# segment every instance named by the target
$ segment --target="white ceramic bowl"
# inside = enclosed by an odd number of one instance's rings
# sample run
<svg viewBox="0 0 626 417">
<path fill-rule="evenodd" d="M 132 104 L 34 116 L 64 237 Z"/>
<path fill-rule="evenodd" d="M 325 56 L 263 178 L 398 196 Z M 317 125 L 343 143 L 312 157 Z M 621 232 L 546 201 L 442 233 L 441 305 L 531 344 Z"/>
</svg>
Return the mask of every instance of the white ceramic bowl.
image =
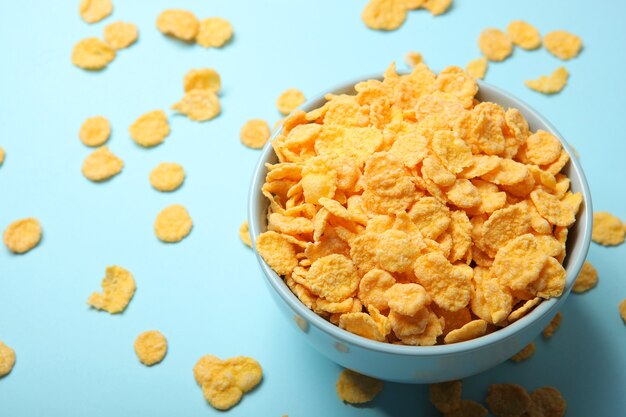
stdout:
<svg viewBox="0 0 626 417">
<path fill-rule="evenodd" d="M 542 129 L 550 132 L 560 139 L 564 148 L 570 155 L 570 161 L 563 170 L 570 178 L 572 192 L 582 192 L 583 202 L 575 224 L 570 228 L 567 244 L 567 254 L 564 265 L 567 273 L 565 288 L 561 297 L 544 301 L 526 316 L 506 327 L 474 340 L 448 345 L 426 346 L 404 346 L 374 341 L 348 332 L 321 318 L 301 303 L 277 274 L 256 254 L 270 292 L 277 306 L 297 332 L 321 353 L 342 366 L 364 374 L 385 380 L 408 383 L 430 383 L 462 378 L 482 372 L 508 359 L 537 337 L 564 303 L 585 260 L 590 243 L 592 219 L 591 195 L 582 169 L 572 149 L 551 124 L 529 106 L 504 91 L 483 82 L 479 82 L 478 100 L 494 102 L 506 108 L 512 107 L 519 109 L 528 122 L 532 131 Z M 269 201 L 260 193 L 267 172 L 264 163 L 276 163 L 277 158 L 269 141 L 263 150 L 253 175 L 249 197 L 248 218 L 253 242 L 266 228 L 266 214 Z M 354 94 L 353 87 L 358 81 L 380 77 L 368 77 L 349 82 L 322 94 L 304 104 L 300 109 L 309 111 L 323 105 L 325 93 Z"/>
</svg>

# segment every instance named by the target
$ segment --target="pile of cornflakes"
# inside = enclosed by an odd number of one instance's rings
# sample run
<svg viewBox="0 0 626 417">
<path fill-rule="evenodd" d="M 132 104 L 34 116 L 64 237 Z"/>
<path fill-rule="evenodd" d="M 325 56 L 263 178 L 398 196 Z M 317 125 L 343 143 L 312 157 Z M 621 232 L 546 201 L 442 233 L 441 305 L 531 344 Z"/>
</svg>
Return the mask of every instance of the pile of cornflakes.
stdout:
<svg viewBox="0 0 626 417">
<path fill-rule="evenodd" d="M 569 192 L 570 179 L 561 171 L 570 158 L 556 137 L 542 129 L 532 133 L 519 110 L 476 100 L 478 89 L 475 79 L 458 67 L 449 67 L 436 74 L 420 62 L 409 75 L 399 76 L 392 65 L 381 80 L 366 80 L 355 85 L 356 95 L 327 95 L 327 103 L 311 112 L 295 111 L 285 120 L 281 133 L 272 141 L 279 163 L 267 165 L 268 172 L 262 190 L 269 201 L 266 231 L 256 239 L 256 250 L 308 308 L 347 331 L 378 341 L 410 345 L 429 345 L 460 342 L 482 336 L 522 317 L 542 300 L 562 295 L 565 279 L 564 261 L 567 235 L 582 201 L 581 194 Z"/>
</svg>

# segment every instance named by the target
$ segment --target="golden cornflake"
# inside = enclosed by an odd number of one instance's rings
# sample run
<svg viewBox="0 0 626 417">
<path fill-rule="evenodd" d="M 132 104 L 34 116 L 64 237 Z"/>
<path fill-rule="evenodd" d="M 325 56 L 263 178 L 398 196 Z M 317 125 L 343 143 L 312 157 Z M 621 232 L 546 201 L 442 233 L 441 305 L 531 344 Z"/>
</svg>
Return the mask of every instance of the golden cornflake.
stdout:
<svg viewBox="0 0 626 417">
<path fill-rule="evenodd" d="M 453 410 L 445 414 L 444 417 L 487 417 L 488 413 L 486 408 L 480 404 L 472 400 L 461 400 L 459 408 Z"/>
<path fill-rule="evenodd" d="M 357 373 L 348 369 L 344 369 L 340 374 L 336 384 L 336 389 L 338 397 L 343 401 L 354 404 L 365 403 L 373 400 L 382 390 L 384 386 L 383 381 Z"/>
<path fill-rule="evenodd" d="M 246 220 L 245 220 L 240 227 L 239 232 L 239 236 L 242 242 L 249 247 L 252 248 L 252 242 L 251 237 L 249 231 L 248 221 Z"/>
<path fill-rule="evenodd" d="M 402 1 L 394 0 L 370 0 L 363 10 L 361 17 L 366 26 L 375 30 L 385 30 L 390 31 L 399 28 L 405 21 L 407 14 L 407 8 Z"/>
<path fill-rule="evenodd" d="M 339 319 L 339 327 L 347 331 L 372 340 L 381 341 L 385 341 L 385 335 L 378 324 L 371 315 L 360 312 L 352 312 L 350 313 L 342 314 Z"/>
<path fill-rule="evenodd" d="M 566 402 L 559 391 L 553 387 L 542 387 L 537 389 L 530 394 L 531 404 L 528 410 L 528 417 L 564 417 L 566 412 L 567 405 Z"/>
<path fill-rule="evenodd" d="M 548 132 L 541 130 L 537 130 L 537 132 L 529 136 L 526 141 L 525 155 L 532 164 L 539 165 L 546 165 L 556 161 L 559 157 L 563 148 L 559 140 L 555 136 Z"/>
<path fill-rule="evenodd" d="M 79 133 L 79 137 L 83 144 L 94 147 L 96 146 L 100 146 L 108 140 L 111 132 L 110 123 L 104 116 L 94 116 L 86 119 L 81 126 Z"/>
<path fill-rule="evenodd" d="M 548 257 L 542 250 L 536 237 L 529 233 L 517 237 L 508 241 L 503 247 L 499 249 L 493 261 L 492 272 L 500 281 L 504 285 L 514 290 L 521 290 L 526 288 L 532 283 L 539 278 L 540 273 L 547 261 Z"/>
<path fill-rule="evenodd" d="M 3 164 L 5 157 L 6 154 L 4 149 L 1 146 L 0 149 L 0 167 Z"/>
<path fill-rule="evenodd" d="M 529 359 L 534 353 L 536 349 L 536 346 L 534 342 L 532 342 L 526 346 L 521 350 L 509 359 L 515 362 L 520 362 Z"/>
<path fill-rule="evenodd" d="M 417 278 L 417 282 L 423 286 L 438 306 L 450 311 L 456 311 L 467 306 L 470 300 L 471 280 L 473 273 L 472 268 L 465 265 L 452 265 L 440 252 L 432 252 L 418 258 L 414 266 L 414 271 Z"/>
<path fill-rule="evenodd" d="M 201 90 L 209 90 L 216 94 L 220 93 L 221 87 L 221 79 L 217 71 L 211 68 L 202 68 L 200 69 L 191 69 L 185 76 L 183 82 L 184 91 L 187 92 L 198 89 Z"/>
<path fill-rule="evenodd" d="M 139 359 L 144 365 L 151 366 L 160 362 L 164 359 L 167 351 L 167 341 L 161 332 L 154 330 L 142 332 L 137 338 L 134 343 L 134 349 Z"/>
<path fill-rule="evenodd" d="M 10 373 L 14 366 L 16 358 L 15 351 L 0 340 L 0 378 L 1 378 Z"/>
<path fill-rule="evenodd" d="M 161 163 L 152 170 L 149 177 L 150 183 L 157 190 L 165 192 L 169 192 L 178 189 L 185 179 L 185 172 L 182 166 L 176 163 Z"/>
<path fill-rule="evenodd" d="M 486 399 L 490 412 L 497 417 L 519 417 L 528 411 L 531 404 L 531 398 L 525 388 L 516 384 L 492 384 L 489 387 Z"/>
<path fill-rule="evenodd" d="M 405 62 L 410 68 L 414 68 L 418 64 L 422 63 L 423 59 L 422 54 L 418 52 L 412 51 L 411 51 L 407 53 L 406 54 L 404 58 Z"/>
<path fill-rule="evenodd" d="M 437 16 L 443 14 L 448 10 L 452 3 L 452 0 L 426 0 L 422 7 L 430 11 L 433 16 Z"/>
<path fill-rule="evenodd" d="M 547 326 L 544 328 L 543 333 L 543 337 L 547 339 L 552 337 L 560 325 L 562 320 L 562 316 L 561 312 L 557 312 L 556 314 Z"/>
<path fill-rule="evenodd" d="M 196 38 L 196 42 L 200 45 L 206 48 L 212 47 L 216 48 L 220 48 L 226 44 L 233 36 L 233 28 L 229 21 L 219 17 L 213 17 L 201 20 Z"/>
<path fill-rule="evenodd" d="M 107 311 L 111 314 L 115 314 L 123 312 L 132 298 L 136 288 L 135 281 L 132 274 L 127 270 L 119 266 L 111 266 L 106 268 L 106 274 L 102 281 L 102 285 L 103 293 L 94 292 L 89 298 L 87 302 L 94 308 Z"/>
<path fill-rule="evenodd" d="M 358 287 L 359 283 L 359 278 L 355 267 L 350 259 L 342 255 L 337 254 L 333 254 L 321 258 L 312 263 L 307 275 L 307 283 L 312 293 L 331 301 L 340 301 L 352 295 Z"/>
<path fill-rule="evenodd" d="M 193 369 L 194 377 L 196 381 L 201 388 L 205 398 L 211 406 L 219 410 L 227 410 L 238 404 L 244 393 L 247 393 L 259 384 L 262 378 L 262 369 L 259 363 L 252 358 L 241 356 L 222 360 L 212 355 L 206 355 L 199 359 Z"/>
<path fill-rule="evenodd" d="M 546 94 L 554 94 L 560 92 L 566 85 L 569 77 L 569 73 L 565 67 L 558 67 L 551 75 L 547 76 L 544 75 L 535 80 L 529 80 L 525 81 L 526 86 L 536 91 Z"/>
<path fill-rule="evenodd" d="M 360 281 L 358 291 L 358 297 L 363 303 L 367 307 L 373 306 L 379 310 L 384 310 L 388 308 L 388 303 L 386 293 L 387 290 L 393 286 L 396 282 L 395 278 L 392 275 L 385 271 L 380 269 L 373 269 L 364 274 Z"/>
<path fill-rule="evenodd" d="M 626 298 L 619 303 L 618 308 L 620 314 L 622 319 L 626 325 Z"/>
<path fill-rule="evenodd" d="M 132 139 L 138 144 L 144 147 L 151 147 L 161 144 L 170 133 L 170 129 L 165 111 L 160 110 L 153 110 L 139 117 L 129 128 L 129 132 Z"/>
<path fill-rule="evenodd" d="M 517 20 L 510 23 L 507 28 L 507 33 L 515 45 L 527 50 L 533 50 L 539 48 L 541 45 L 541 36 L 539 32 L 535 27 L 524 21 L 520 20 Z"/>
<path fill-rule="evenodd" d="M 429 387 L 429 396 L 430 402 L 434 405 L 436 409 L 443 413 L 448 413 L 456 409 L 460 408 L 461 404 L 462 385 L 462 381 L 457 380 L 432 384 Z"/>
<path fill-rule="evenodd" d="M 98 182 L 107 180 L 121 172 L 124 166 L 123 161 L 114 154 L 105 146 L 104 146 L 97 149 L 85 158 L 82 167 L 82 172 L 85 177 L 91 181 Z"/>
<path fill-rule="evenodd" d="M 593 212 L 592 240 L 597 243 L 608 246 L 619 245 L 625 241 L 626 227 L 619 218 L 607 212 Z"/>
<path fill-rule="evenodd" d="M 81 0 L 79 7 L 79 13 L 83 20 L 88 23 L 94 23 L 99 21 L 107 17 L 112 13 L 113 7 L 111 0 Z"/>
<path fill-rule="evenodd" d="M 190 119 L 196 121 L 207 121 L 212 119 L 219 115 L 221 111 L 219 100 L 216 94 L 207 89 L 205 90 L 193 89 L 195 90 L 188 91 L 181 100 L 181 101 L 171 106 L 172 109 L 186 116 Z"/>
<path fill-rule="evenodd" d="M 156 23 L 158 30 L 162 33 L 179 39 L 188 42 L 193 41 L 198 33 L 200 24 L 195 15 L 189 11 L 177 9 L 164 10 L 158 17 Z"/>
<path fill-rule="evenodd" d="M 138 30 L 136 24 L 118 21 L 107 25 L 104 29 L 104 40 L 115 50 L 126 48 L 135 42 L 138 37 Z"/>
<path fill-rule="evenodd" d="M 513 48 L 513 44 L 510 37 L 498 29 L 492 28 L 487 28 L 479 35 L 478 45 L 481 51 L 486 58 L 491 61 L 502 61 L 512 54 Z"/>
<path fill-rule="evenodd" d="M 589 261 L 585 261 L 581 270 L 573 286 L 572 291 L 578 293 L 582 293 L 587 291 L 595 287 L 598 281 L 598 272 Z"/>
<path fill-rule="evenodd" d="M 182 205 L 174 204 L 163 209 L 157 216 L 154 223 L 154 230 L 157 236 L 161 241 L 171 243 L 178 242 L 187 236 L 190 232 L 193 224 L 192 220 L 187 211 Z"/>
<path fill-rule="evenodd" d="M 487 322 L 480 319 L 471 321 L 460 328 L 453 330 L 446 335 L 444 339 L 444 343 L 448 344 L 457 343 L 473 339 L 481 336 L 485 334 L 487 326 Z"/>
<path fill-rule="evenodd" d="M 295 88 L 289 88 L 280 94 L 276 102 L 276 105 L 280 113 L 284 115 L 288 115 L 289 114 L 305 102 L 305 97 L 303 93 L 299 90 Z"/>
<path fill-rule="evenodd" d="M 6 247 L 13 253 L 22 254 L 29 251 L 38 245 L 41 239 L 42 233 L 41 225 L 37 219 L 33 218 L 26 218 L 15 221 L 8 226 L 3 233 L 3 241 Z"/>
<path fill-rule="evenodd" d="M 421 285 L 410 283 L 404 284 L 396 283 L 385 292 L 385 296 L 387 299 L 387 303 L 390 309 L 395 312 L 403 315 L 412 316 L 416 315 L 419 311 L 423 309 L 429 304 L 431 300 L 429 295 Z"/>
<path fill-rule="evenodd" d="M 552 54 L 558 58 L 564 60 L 568 60 L 577 56 L 582 48 L 582 42 L 581 38 L 573 34 L 563 30 L 557 30 L 549 33 L 544 36 L 543 43 L 546 49 Z"/>
<path fill-rule="evenodd" d="M 466 71 L 471 77 L 483 80 L 488 68 L 488 62 L 485 57 L 481 57 L 473 60 L 468 63 L 466 67 Z"/>
<path fill-rule="evenodd" d="M 568 200 L 564 199 L 560 200 L 555 196 L 540 189 L 537 189 L 530 193 L 531 199 L 540 215 L 554 225 L 559 226 L 568 227 L 573 224 L 575 220 L 575 216 L 579 209 L 581 202 L 581 194 L 576 192 L 577 199 Z"/>
<path fill-rule="evenodd" d="M 99 70 L 105 67 L 115 58 L 116 54 L 114 49 L 106 43 L 97 38 L 91 37 L 93 38 L 86 38 L 78 42 L 74 47 L 72 53 L 72 63 L 80 68 L 90 70 Z"/>
<path fill-rule="evenodd" d="M 270 137 L 271 133 L 270 128 L 267 122 L 261 119 L 250 119 L 242 127 L 240 131 L 240 138 L 242 143 L 246 146 L 254 149 L 258 149 L 262 148 Z"/>
<path fill-rule="evenodd" d="M 298 265 L 298 261 L 294 247 L 284 236 L 278 233 L 270 231 L 271 232 L 265 232 L 259 235 L 255 243 L 256 249 L 271 268 L 279 275 L 290 275 L 294 268 Z"/>
</svg>

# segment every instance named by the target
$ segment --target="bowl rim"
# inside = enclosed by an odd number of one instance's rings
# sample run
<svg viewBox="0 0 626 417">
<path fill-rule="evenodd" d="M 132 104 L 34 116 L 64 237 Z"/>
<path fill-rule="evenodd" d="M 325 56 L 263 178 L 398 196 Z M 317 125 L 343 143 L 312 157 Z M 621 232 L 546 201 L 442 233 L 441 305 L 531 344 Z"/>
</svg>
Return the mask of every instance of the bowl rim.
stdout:
<svg viewBox="0 0 626 417">
<path fill-rule="evenodd" d="M 349 332 L 324 319 L 303 304 L 284 282 L 282 278 L 271 269 L 256 250 L 256 239 L 261 232 L 261 227 L 256 221 L 256 203 L 261 193 L 261 187 L 265 179 L 265 164 L 275 153 L 271 144 L 275 137 L 281 132 L 282 128 L 276 129 L 264 146 L 254 169 L 248 195 L 248 216 L 249 230 L 252 240 L 252 249 L 268 282 L 273 289 L 288 306 L 306 321 L 331 337 L 365 350 L 403 356 L 449 356 L 484 349 L 506 341 L 516 336 L 534 323 L 551 314 L 564 303 L 587 256 L 591 241 L 592 210 L 591 192 L 581 165 L 573 149 L 553 125 L 537 111 L 522 100 L 500 88 L 480 80 L 476 80 L 480 90 L 485 90 L 492 94 L 504 96 L 526 117 L 531 115 L 542 124 L 551 133 L 557 137 L 570 157 L 571 170 L 570 177 L 577 176 L 580 181 L 584 207 L 584 217 L 579 217 L 575 222 L 583 222 L 577 238 L 582 240 L 582 248 L 577 259 L 569 258 L 566 279 L 573 276 L 560 297 L 544 300 L 527 315 L 507 326 L 491 333 L 467 341 L 445 345 L 421 346 L 400 345 L 372 340 Z M 382 72 L 375 75 L 355 78 L 337 85 L 314 96 L 301 105 L 297 110 L 310 111 L 312 106 L 322 101 L 326 94 L 346 91 L 359 82 L 372 79 L 383 80 Z M 400 76 L 408 72 L 398 72 Z"/>
</svg>

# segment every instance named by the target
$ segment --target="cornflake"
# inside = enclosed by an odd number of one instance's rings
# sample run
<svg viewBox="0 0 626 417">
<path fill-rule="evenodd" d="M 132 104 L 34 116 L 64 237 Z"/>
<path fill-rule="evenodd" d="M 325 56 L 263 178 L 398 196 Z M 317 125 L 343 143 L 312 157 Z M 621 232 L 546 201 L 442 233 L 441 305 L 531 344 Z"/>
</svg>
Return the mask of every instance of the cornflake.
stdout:
<svg viewBox="0 0 626 417">
<path fill-rule="evenodd" d="M 3 241 L 6 247 L 13 253 L 22 254 L 29 251 L 38 245 L 41 239 L 42 233 L 41 225 L 37 219 L 33 218 L 25 218 L 12 222 L 5 230 L 3 234 Z"/>
<path fill-rule="evenodd" d="M 189 11 L 177 9 L 164 10 L 158 17 L 156 23 L 158 30 L 162 33 L 179 39 L 188 42 L 193 41 L 198 33 L 200 23 L 194 14 Z"/>
<path fill-rule="evenodd" d="M 569 73 L 565 67 L 558 67 L 551 75 L 547 76 L 544 75 L 535 80 L 529 80 L 525 81 L 526 86 L 533 90 L 546 94 L 554 94 L 560 92 L 566 85 L 569 77 Z"/>
<path fill-rule="evenodd" d="M 481 57 L 473 60 L 468 63 L 466 67 L 466 72 L 472 77 L 478 79 L 483 79 L 487 71 L 488 66 L 488 62 L 485 57 Z"/>
<path fill-rule="evenodd" d="M 124 166 L 123 161 L 114 154 L 105 146 L 104 146 L 97 149 L 85 158 L 82 167 L 82 172 L 85 177 L 91 181 L 95 182 L 99 182 L 107 180 L 120 173 Z"/>
<path fill-rule="evenodd" d="M 457 380 L 432 384 L 429 387 L 429 396 L 430 402 L 434 405 L 436 409 L 443 413 L 448 413 L 456 409 L 460 408 L 461 404 L 462 385 L 462 381 Z"/>
<path fill-rule="evenodd" d="M 486 408 L 480 404 L 472 400 L 461 400 L 460 407 L 449 412 L 444 415 L 446 417 L 487 417 L 488 413 Z"/>
<path fill-rule="evenodd" d="M 515 45 L 527 50 L 533 50 L 539 48 L 541 45 L 541 36 L 539 32 L 535 27 L 524 21 L 520 20 L 517 20 L 510 23 L 507 28 L 507 34 Z"/>
<path fill-rule="evenodd" d="M 126 48 L 135 42 L 138 37 L 138 30 L 136 25 L 132 23 L 120 22 L 115 22 L 108 25 L 104 28 L 104 40 L 115 50 Z"/>
<path fill-rule="evenodd" d="M 161 163 L 151 171 L 149 178 L 151 186 L 159 191 L 168 192 L 178 189 L 185 179 L 185 172 L 182 166 L 176 163 Z"/>
<path fill-rule="evenodd" d="M 582 47 L 582 40 L 578 36 L 563 30 L 557 30 L 549 33 L 544 36 L 543 43 L 546 49 L 552 54 L 558 58 L 564 60 L 572 59 L 578 55 Z"/>
<path fill-rule="evenodd" d="M 106 274 L 102 281 L 102 285 L 103 293 L 94 292 L 89 298 L 87 302 L 94 308 L 107 311 L 111 314 L 115 314 L 123 312 L 132 298 L 136 289 L 136 285 L 132 273 L 125 269 L 119 266 L 111 266 L 106 268 Z"/>
<path fill-rule="evenodd" d="M 160 362 L 164 359 L 167 351 L 167 341 L 161 332 L 154 330 L 142 332 L 136 339 L 134 345 L 134 349 L 140 361 L 147 366 L 151 366 Z"/>
<path fill-rule="evenodd" d="M 536 346 L 534 342 L 532 342 L 526 346 L 521 350 L 510 358 L 511 361 L 515 362 L 519 362 L 524 361 L 530 358 L 534 353 L 536 349 Z"/>
<path fill-rule="evenodd" d="M 94 116 L 86 119 L 81 126 L 79 133 L 79 137 L 84 145 L 94 147 L 103 145 L 109 138 L 111 130 L 109 120 L 102 116 Z"/>
<path fill-rule="evenodd" d="M 510 37 L 498 29 L 492 28 L 487 28 L 479 35 L 478 45 L 481 51 L 486 58 L 491 61 L 502 61 L 512 54 L 513 50 L 513 44 Z"/>
<path fill-rule="evenodd" d="M 226 44 L 233 36 L 233 29 L 229 21 L 219 17 L 213 17 L 201 20 L 200 23 L 198 33 L 196 37 L 196 42 L 200 45 L 206 48 L 212 47 L 216 48 L 220 48 Z"/>
<path fill-rule="evenodd" d="M 0 340 L 0 378 L 1 378 L 10 373 L 14 366 L 16 358 L 15 351 Z"/>
<path fill-rule="evenodd" d="M 258 149 L 262 148 L 270 137 L 271 133 L 270 128 L 267 122 L 261 119 L 250 119 L 241 127 L 240 136 L 241 142 L 246 146 L 254 149 Z"/>
<path fill-rule="evenodd" d="M 348 403 L 355 404 L 365 403 L 373 400 L 382 390 L 384 386 L 383 381 L 357 373 L 348 369 L 344 369 L 340 374 L 336 384 L 336 389 L 339 399 Z"/>
<path fill-rule="evenodd" d="M 185 238 L 190 232 L 192 228 L 192 220 L 187 211 L 182 205 L 174 204 L 163 209 L 157 216 L 154 223 L 154 229 L 157 236 L 161 241 L 171 243 L 178 242 Z"/>
<path fill-rule="evenodd" d="M 81 17 L 85 22 L 90 23 L 94 23 L 99 21 L 107 17 L 112 13 L 113 7 L 111 0 L 81 0 L 79 7 L 79 13 Z"/>
<path fill-rule="evenodd" d="M 417 65 L 423 62 L 423 57 L 421 53 L 413 51 L 407 52 L 404 58 L 405 62 L 410 68 L 414 68 Z"/>
<path fill-rule="evenodd" d="M 81 40 L 74 46 L 71 59 L 74 65 L 87 70 L 99 70 L 104 68 L 115 58 L 116 54 L 114 49 L 106 43 L 99 39 L 94 37 Z"/>
<path fill-rule="evenodd" d="M 585 261 L 581 270 L 573 286 L 572 291 L 578 293 L 582 293 L 587 291 L 595 287 L 598 281 L 598 272 L 589 261 Z"/>
<path fill-rule="evenodd" d="M 433 16 L 437 16 L 443 14 L 448 10 L 452 3 L 452 0 L 426 0 L 422 7 L 430 11 Z"/>
<path fill-rule="evenodd" d="M 139 117 L 129 128 L 129 132 L 132 139 L 138 144 L 144 147 L 152 147 L 161 144 L 170 133 L 170 129 L 165 111 L 160 110 L 153 110 Z"/>
<path fill-rule="evenodd" d="M 564 417 L 566 412 L 567 404 L 559 391 L 553 387 L 542 387 L 535 390 L 530 394 L 531 402 L 528 412 L 528 417 Z"/>
<path fill-rule="evenodd" d="M 622 319 L 626 325 L 626 298 L 619 303 L 618 308 L 619 311 Z"/>
<path fill-rule="evenodd" d="M 394 0 L 370 0 L 364 9 L 361 16 L 365 25 L 371 29 L 378 30 L 385 30 L 390 31 L 399 28 L 405 21 L 407 14 L 407 8 L 402 1 Z"/>
<path fill-rule="evenodd" d="M 547 326 L 544 328 L 543 333 L 543 337 L 547 339 L 551 338 L 554 334 L 554 332 L 558 329 L 560 325 L 562 320 L 562 316 L 561 312 L 557 312 L 556 314 Z"/>
<path fill-rule="evenodd" d="M 242 242 L 247 246 L 251 248 L 252 248 L 252 242 L 251 237 L 249 231 L 248 221 L 246 220 L 245 220 L 240 227 L 239 232 L 239 236 Z"/>
<path fill-rule="evenodd" d="M 519 417 L 528 411 L 531 405 L 531 398 L 524 387 L 514 384 L 492 384 L 489 387 L 486 399 L 489 409 L 494 416 L 499 417 Z"/>
<path fill-rule="evenodd" d="M 298 107 L 305 102 L 305 97 L 303 93 L 299 90 L 294 88 L 289 88 L 280 94 L 276 102 L 276 105 L 280 113 L 284 115 L 288 115 Z"/>
<path fill-rule="evenodd" d="M 287 117 L 271 143 L 279 162 L 268 165 L 262 192 L 268 198 L 267 231 L 259 235 L 255 249 L 307 308 L 348 332 L 380 342 L 424 346 L 468 340 L 509 325 L 529 313 L 541 300 L 561 296 L 565 283 L 564 259 L 568 228 L 574 223 L 583 196 L 569 191 L 570 181 L 561 171 L 570 158 L 557 137 L 548 132 L 531 131 L 520 111 L 477 100 L 478 82 L 459 67 L 449 67 L 436 74 L 419 62 L 408 75 L 399 75 L 392 64 L 381 80 L 367 80 L 355 84 L 355 94 L 328 94 L 324 105 L 308 112 L 296 110 Z M 409 0 L 400 2 L 404 11 L 423 5 Z"/>
<path fill-rule="evenodd" d="M 209 90 L 216 94 L 220 93 L 221 87 L 221 79 L 217 71 L 211 68 L 202 68 L 200 69 L 191 69 L 185 76 L 183 82 L 183 87 L 185 92 L 188 92 L 192 90 Z"/>
<path fill-rule="evenodd" d="M 181 100 L 181 101 L 171 106 L 172 109 L 186 116 L 192 120 L 201 122 L 210 120 L 218 116 L 221 111 L 219 99 L 215 93 L 208 89 L 195 89 L 187 92 Z"/>
<path fill-rule="evenodd" d="M 259 363 L 252 358 L 241 356 L 231 358 L 224 360 L 218 358 L 212 355 L 206 355 L 199 359 L 193 369 L 194 377 L 196 381 L 201 388 L 204 396 L 208 403 L 217 410 L 227 410 L 239 403 L 244 394 L 256 387 L 261 382 L 262 376 L 262 369 Z"/>
<path fill-rule="evenodd" d="M 624 242 L 626 233 L 626 227 L 619 218 L 607 212 L 594 212 L 593 215 L 592 236 L 592 240 L 597 243 L 607 246 L 611 246 L 618 245 Z"/>
<path fill-rule="evenodd" d="M 3 164 L 5 157 L 6 154 L 4 149 L 1 146 L 0 149 L 0 167 Z"/>
</svg>

